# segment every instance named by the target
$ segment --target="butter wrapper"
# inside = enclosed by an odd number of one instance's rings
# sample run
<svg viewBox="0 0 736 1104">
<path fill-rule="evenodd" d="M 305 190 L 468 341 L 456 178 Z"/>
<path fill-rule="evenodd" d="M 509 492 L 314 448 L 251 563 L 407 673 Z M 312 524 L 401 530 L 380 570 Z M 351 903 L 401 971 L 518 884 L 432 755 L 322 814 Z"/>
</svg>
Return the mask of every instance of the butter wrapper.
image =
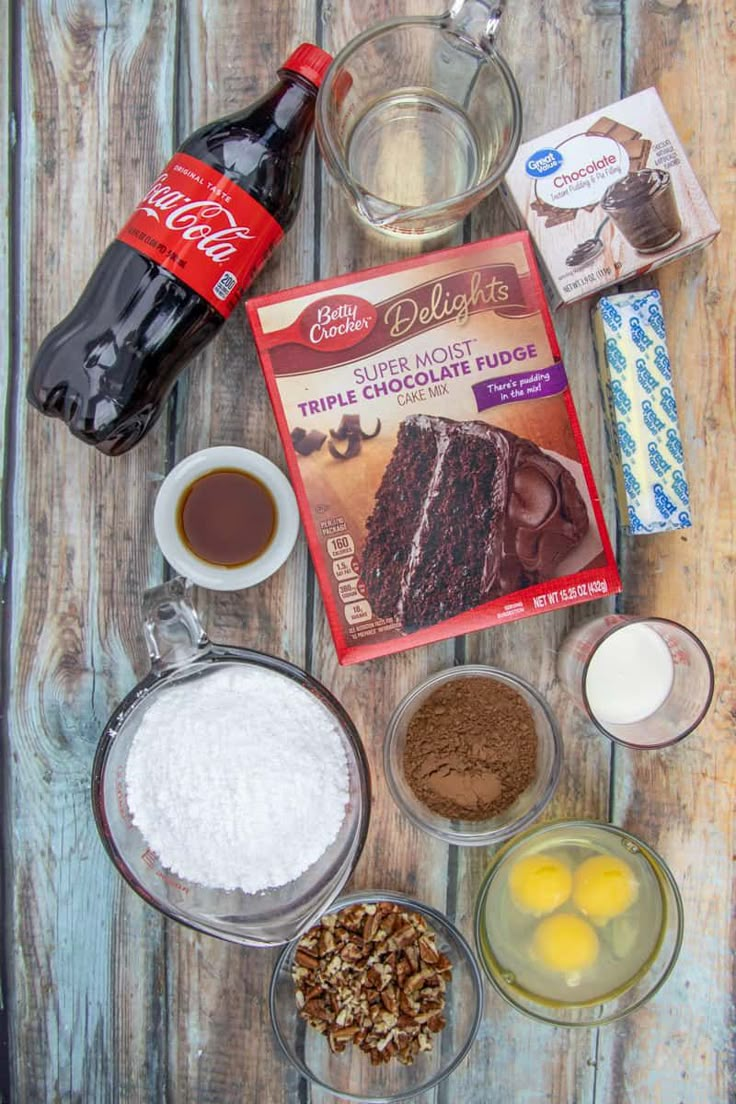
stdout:
<svg viewBox="0 0 736 1104">
<path fill-rule="evenodd" d="M 688 484 L 684 469 L 684 457 L 660 296 L 657 290 L 602 296 L 592 311 L 599 375 L 609 450 L 622 529 L 631 534 L 648 534 L 688 528 L 692 524 Z"/>
</svg>

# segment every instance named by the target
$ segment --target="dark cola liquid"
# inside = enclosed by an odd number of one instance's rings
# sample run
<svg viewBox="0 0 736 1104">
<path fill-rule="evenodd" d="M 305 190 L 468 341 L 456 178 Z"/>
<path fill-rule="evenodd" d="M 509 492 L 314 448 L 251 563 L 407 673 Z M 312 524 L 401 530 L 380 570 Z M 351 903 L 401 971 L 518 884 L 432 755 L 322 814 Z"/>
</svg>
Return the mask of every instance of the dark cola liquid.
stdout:
<svg viewBox="0 0 736 1104">
<path fill-rule="evenodd" d="M 224 323 L 224 315 L 162 265 L 118 239 L 108 247 L 75 307 L 47 336 L 35 357 L 27 389 L 28 400 L 44 414 L 64 420 L 74 435 L 110 455 L 120 455 L 135 445 L 155 423 L 182 367 L 210 341 Z M 317 87 L 302 75 L 283 70 L 278 85 L 248 109 L 203 127 L 188 138 L 179 150 L 212 168 L 250 194 L 286 232 L 296 215 L 301 196 L 304 152 L 312 130 Z"/>
</svg>

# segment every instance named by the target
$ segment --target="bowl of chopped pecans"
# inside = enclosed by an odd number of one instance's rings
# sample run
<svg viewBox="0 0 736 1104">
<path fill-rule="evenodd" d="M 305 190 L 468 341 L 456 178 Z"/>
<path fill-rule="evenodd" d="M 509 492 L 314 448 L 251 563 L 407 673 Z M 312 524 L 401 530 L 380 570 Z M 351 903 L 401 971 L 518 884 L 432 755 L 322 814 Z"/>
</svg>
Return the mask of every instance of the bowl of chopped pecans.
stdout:
<svg viewBox="0 0 736 1104">
<path fill-rule="evenodd" d="M 482 1017 L 483 997 L 481 973 L 469 944 L 451 922 L 437 910 L 391 891 L 359 892 L 342 897 L 311 928 L 285 948 L 276 964 L 270 988 L 270 1010 L 274 1032 L 285 1054 L 302 1075 L 325 1090 L 346 1099 L 378 1104 L 402 1100 L 433 1088 L 457 1067 L 471 1047 Z"/>
</svg>

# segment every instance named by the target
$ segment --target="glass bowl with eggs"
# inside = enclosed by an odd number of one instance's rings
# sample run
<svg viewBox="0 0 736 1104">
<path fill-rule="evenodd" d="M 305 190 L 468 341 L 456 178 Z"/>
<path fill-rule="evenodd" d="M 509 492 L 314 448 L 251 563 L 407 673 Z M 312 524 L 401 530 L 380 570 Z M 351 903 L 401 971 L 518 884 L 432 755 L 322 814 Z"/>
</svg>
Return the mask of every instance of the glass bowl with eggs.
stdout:
<svg viewBox="0 0 736 1104">
<path fill-rule="evenodd" d="M 486 874 L 477 899 L 475 915 L 476 943 L 481 963 L 494 989 L 516 1009 L 539 1021 L 560 1026 L 591 1027 L 609 1023 L 637 1009 L 655 995 L 671 973 L 679 954 L 683 933 L 683 903 L 672 874 L 660 856 L 637 837 L 613 825 L 584 820 L 571 820 L 543 824 L 515 838 L 498 852 Z"/>
</svg>

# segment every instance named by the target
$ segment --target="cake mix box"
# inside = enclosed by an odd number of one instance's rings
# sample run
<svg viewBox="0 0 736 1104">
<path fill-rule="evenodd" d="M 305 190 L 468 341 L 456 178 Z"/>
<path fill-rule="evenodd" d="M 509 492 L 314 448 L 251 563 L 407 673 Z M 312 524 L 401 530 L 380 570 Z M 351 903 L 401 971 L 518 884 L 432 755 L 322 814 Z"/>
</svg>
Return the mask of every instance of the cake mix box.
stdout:
<svg viewBox="0 0 736 1104">
<path fill-rule="evenodd" d="M 655 88 L 650 88 L 521 145 L 501 189 L 513 216 L 532 233 L 554 306 L 575 302 L 603 289 L 642 274 L 710 243 L 720 229 Z"/>
<path fill-rule="evenodd" d="M 619 577 L 528 235 L 518 232 L 250 300 L 247 307 L 340 663 L 352 663 L 618 592 Z"/>
</svg>

